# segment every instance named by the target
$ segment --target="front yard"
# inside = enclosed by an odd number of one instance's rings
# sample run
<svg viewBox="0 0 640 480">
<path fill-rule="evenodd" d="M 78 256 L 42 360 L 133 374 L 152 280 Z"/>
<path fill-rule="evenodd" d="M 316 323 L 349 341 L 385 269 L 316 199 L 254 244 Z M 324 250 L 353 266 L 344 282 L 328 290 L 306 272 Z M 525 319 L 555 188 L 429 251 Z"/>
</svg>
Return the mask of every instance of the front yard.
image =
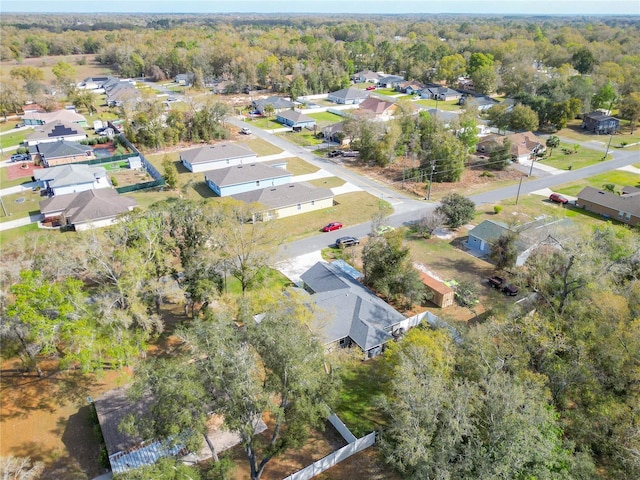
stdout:
<svg viewBox="0 0 640 480">
<path fill-rule="evenodd" d="M 435 102 L 435 100 L 427 99 L 421 99 L 414 102 L 414 103 L 421 106 L 429 108 L 437 108 L 438 110 L 453 111 L 457 111 L 463 108 L 457 104 L 458 100 L 442 101 Z"/>
<path fill-rule="evenodd" d="M 561 170 L 567 170 L 583 168 L 597 163 L 603 161 L 604 153 L 600 151 L 587 148 L 582 146 L 561 142 L 559 147 L 552 150 L 552 154 L 550 157 L 544 156 L 539 162 Z M 607 155 L 607 160 L 612 159 L 611 155 Z"/>
</svg>

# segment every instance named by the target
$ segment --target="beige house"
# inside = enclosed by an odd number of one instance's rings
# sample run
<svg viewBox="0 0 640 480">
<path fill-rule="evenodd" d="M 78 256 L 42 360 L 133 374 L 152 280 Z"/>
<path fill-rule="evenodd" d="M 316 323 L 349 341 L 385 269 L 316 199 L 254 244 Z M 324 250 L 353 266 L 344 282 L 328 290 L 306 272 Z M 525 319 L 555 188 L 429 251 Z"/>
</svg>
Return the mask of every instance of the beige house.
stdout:
<svg viewBox="0 0 640 480">
<path fill-rule="evenodd" d="M 640 225 L 640 188 L 632 187 L 627 186 L 623 188 L 621 195 L 601 190 L 591 187 L 586 187 L 577 195 L 576 205 L 584 209 L 601 215 L 606 218 L 616 220 L 634 226 Z"/>
<path fill-rule="evenodd" d="M 334 195 L 330 189 L 314 187 L 306 182 L 300 182 L 271 187 L 232 195 L 236 199 L 248 203 L 257 203 L 266 207 L 261 213 L 261 220 L 268 220 L 278 218 L 283 218 L 300 214 L 333 207 Z"/>
<path fill-rule="evenodd" d="M 504 144 L 506 138 L 511 142 L 510 153 L 514 161 L 530 160 L 535 158 L 537 154 L 546 150 L 545 144 L 541 139 L 531 132 L 523 132 L 521 133 L 516 133 L 504 136 L 500 135 L 489 135 L 481 140 L 476 147 L 477 152 L 484 154 L 489 154 Z"/>
<path fill-rule="evenodd" d="M 353 112 L 354 115 L 363 116 L 375 119 L 375 120 L 386 121 L 391 119 L 396 112 L 397 106 L 395 103 L 373 97 L 369 97 L 360 104 L 357 110 Z"/>
</svg>

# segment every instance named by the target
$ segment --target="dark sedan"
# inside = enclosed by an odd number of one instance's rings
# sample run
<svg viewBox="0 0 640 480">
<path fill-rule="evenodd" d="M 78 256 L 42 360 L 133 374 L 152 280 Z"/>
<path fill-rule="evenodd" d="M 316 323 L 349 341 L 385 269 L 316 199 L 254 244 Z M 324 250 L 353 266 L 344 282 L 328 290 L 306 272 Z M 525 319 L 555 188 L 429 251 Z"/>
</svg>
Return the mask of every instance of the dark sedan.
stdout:
<svg viewBox="0 0 640 480">
<path fill-rule="evenodd" d="M 336 240 L 336 246 L 339 247 L 345 247 L 357 245 L 359 244 L 359 240 L 357 238 L 350 236 L 344 236 L 346 237 L 341 237 Z"/>
</svg>

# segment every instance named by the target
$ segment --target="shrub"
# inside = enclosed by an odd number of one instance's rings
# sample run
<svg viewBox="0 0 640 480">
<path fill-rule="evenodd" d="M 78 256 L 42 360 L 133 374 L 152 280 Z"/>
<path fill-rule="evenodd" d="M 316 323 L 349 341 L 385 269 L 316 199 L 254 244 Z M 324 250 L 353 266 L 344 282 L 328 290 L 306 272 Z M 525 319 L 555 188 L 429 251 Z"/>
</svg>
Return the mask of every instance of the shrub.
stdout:
<svg viewBox="0 0 640 480">
<path fill-rule="evenodd" d="M 480 177 L 494 178 L 495 176 L 496 175 L 488 171 L 483 171 L 480 175 Z"/>
<path fill-rule="evenodd" d="M 495 214 L 499 214 L 503 209 L 504 208 L 500 205 L 496 205 L 493 207 L 494 213 Z"/>
<path fill-rule="evenodd" d="M 113 176 L 111 176 L 111 182 L 113 186 L 113 187 L 117 187 L 118 186 L 118 182 L 116 178 Z"/>
</svg>

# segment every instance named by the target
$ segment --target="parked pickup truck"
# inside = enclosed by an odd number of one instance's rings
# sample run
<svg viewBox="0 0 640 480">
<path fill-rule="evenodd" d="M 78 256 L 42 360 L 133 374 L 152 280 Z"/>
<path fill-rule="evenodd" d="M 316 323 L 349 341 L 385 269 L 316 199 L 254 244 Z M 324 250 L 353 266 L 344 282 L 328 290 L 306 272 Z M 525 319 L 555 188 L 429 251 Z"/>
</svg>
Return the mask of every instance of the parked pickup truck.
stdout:
<svg viewBox="0 0 640 480">
<path fill-rule="evenodd" d="M 506 283 L 505 279 L 499 276 L 494 276 L 488 279 L 489 286 L 500 290 L 507 295 L 514 296 L 518 294 L 518 287 Z"/>
</svg>

